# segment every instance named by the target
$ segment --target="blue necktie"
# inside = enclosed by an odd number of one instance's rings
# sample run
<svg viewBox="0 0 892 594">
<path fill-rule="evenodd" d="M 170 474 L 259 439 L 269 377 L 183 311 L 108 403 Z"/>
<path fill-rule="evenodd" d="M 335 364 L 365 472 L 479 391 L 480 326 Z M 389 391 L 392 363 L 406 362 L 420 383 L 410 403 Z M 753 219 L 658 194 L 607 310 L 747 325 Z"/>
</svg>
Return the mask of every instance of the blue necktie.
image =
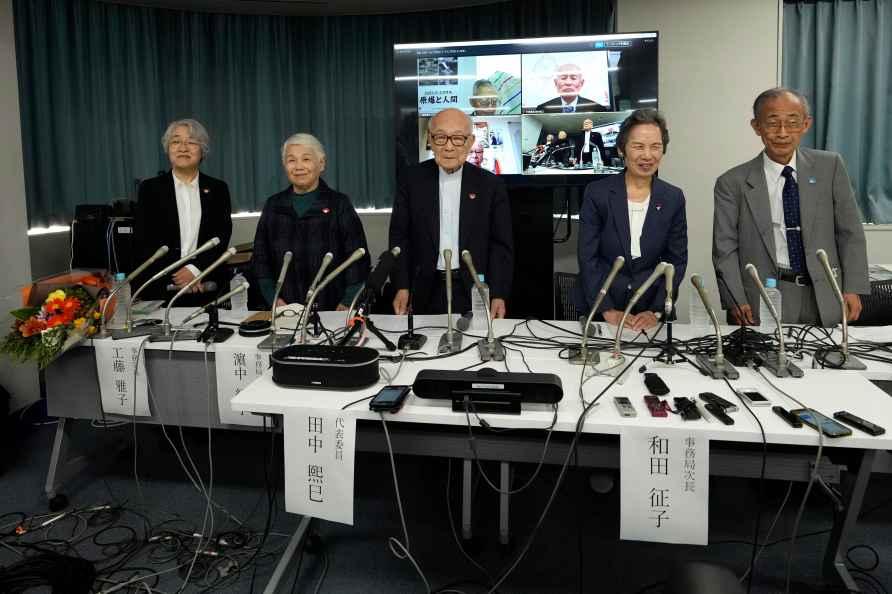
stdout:
<svg viewBox="0 0 892 594">
<path fill-rule="evenodd" d="M 571 105 L 564 105 L 563 108 L 563 113 L 572 113 L 575 111 L 573 106 Z"/>
<path fill-rule="evenodd" d="M 798 274 L 806 271 L 804 252 L 801 229 L 799 189 L 796 181 L 793 176 L 793 167 L 785 166 L 781 174 L 785 179 L 782 195 L 783 201 L 784 221 L 786 229 L 787 246 L 791 269 Z"/>
</svg>

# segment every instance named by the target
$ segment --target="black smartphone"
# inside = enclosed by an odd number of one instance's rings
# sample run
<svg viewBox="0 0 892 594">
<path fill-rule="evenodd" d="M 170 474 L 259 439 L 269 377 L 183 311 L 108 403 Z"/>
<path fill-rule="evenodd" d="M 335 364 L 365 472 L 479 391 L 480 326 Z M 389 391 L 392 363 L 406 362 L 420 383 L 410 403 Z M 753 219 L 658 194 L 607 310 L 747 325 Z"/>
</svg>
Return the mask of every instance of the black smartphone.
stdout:
<svg viewBox="0 0 892 594">
<path fill-rule="evenodd" d="M 726 413 L 726 409 L 719 404 L 712 402 L 707 402 L 704 407 L 709 412 L 716 418 L 723 423 L 727 425 L 732 425 L 736 422 Z"/>
<path fill-rule="evenodd" d="M 834 418 L 844 422 L 844 423 L 871 435 L 876 436 L 881 435 L 885 433 L 885 429 L 881 426 L 877 425 L 846 411 L 839 411 L 834 413 Z"/>
<path fill-rule="evenodd" d="M 655 373 L 644 373 L 644 382 L 651 394 L 659 396 L 668 394 L 670 390 L 663 380 Z"/>
<path fill-rule="evenodd" d="M 389 385 L 382 388 L 372 399 L 369 404 L 370 411 L 385 412 L 395 413 L 399 411 L 411 390 L 411 385 Z"/>
<path fill-rule="evenodd" d="M 714 404 L 724 409 L 726 413 L 734 412 L 738 412 L 738 407 L 730 401 L 726 400 L 711 392 L 704 392 L 699 394 L 699 397 L 705 402 Z"/>
<path fill-rule="evenodd" d="M 806 424 L 813 428 L 817 429 L 819 424 L 824 435 L 832 438 L 852 435 L 852 431 L 847 427 L 830 418 L 810 409 L 795 409 L 788 412 L 796 416 Z"/>
<path fill-rule="evenodd" d="M 773 406 L 772 408 L 773 412 L 782 418 L 789 425 L 794 428 L 802 428 L 802 421 L 796 416 L 792 414 L 781 406 Z"/>
</svg>

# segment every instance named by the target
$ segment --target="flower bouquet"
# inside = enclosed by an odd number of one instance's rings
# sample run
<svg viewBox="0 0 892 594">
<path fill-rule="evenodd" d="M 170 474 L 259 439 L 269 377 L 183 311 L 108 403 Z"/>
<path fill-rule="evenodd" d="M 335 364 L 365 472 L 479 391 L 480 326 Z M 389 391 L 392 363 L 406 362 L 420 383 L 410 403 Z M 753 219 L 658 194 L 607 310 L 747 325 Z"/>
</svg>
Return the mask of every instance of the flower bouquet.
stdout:
<svg viewBox="0 0 892 594">
<path fill-rule="evenodd" d="M 23 363 L 36 362 L 41 369 L 45 368 L 57 357 L 96 332 L 99 324 L 100 291 L 107 283 L 101 278 L 94 275 L 80 276 L 76 284 L 52 289 L 42 300 L 39 296 L 42 292 L 37 284 L 24 294 L 26 303 L 32 304 L 9 312 L 13 319 L 13 327 L 0 344 L 0 352 Z M 66 275 L 66 280 L 71 280 L 71 275 Z"/>
</svg>

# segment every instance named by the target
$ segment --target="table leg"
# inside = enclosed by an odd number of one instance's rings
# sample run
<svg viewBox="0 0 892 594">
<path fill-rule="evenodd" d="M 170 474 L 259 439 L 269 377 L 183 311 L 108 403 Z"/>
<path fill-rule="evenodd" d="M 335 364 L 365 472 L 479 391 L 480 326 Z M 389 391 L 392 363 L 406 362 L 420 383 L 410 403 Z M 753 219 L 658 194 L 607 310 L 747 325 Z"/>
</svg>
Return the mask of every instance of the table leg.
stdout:
<svg viewBox="0 0 892 594">
<path fill-rule="evenodd" d="M 65 418 L 59 418 L 57 424 L 52 451 L 46 478 L 45 491 L 48 499 L 52 500 L 59 494 L 59 490 L 64 482 L 72 476 L 81 472 L 88 464 L 87 457 L 79 456 L 69 460 L 71 435 L 71 423 Z"/>
<path fill-rule="evenodd" d="M 510 537 L 509 522 L 509 508 L 510 496 L 508 493 L 510 490 L 510 479 L 511 467 L 510 463 L 504 461 L 500 463 L 500 487 L 501 493 L 499 494 L 500 502 L 499 527 L 499 540 L 500 544 L 505 545 L 509 544 Z"/>
<path fill-rule="evenodd" d="M 469 541 L 472 537 L 471 514 L 472 492 L 472 481 L 473 461 L 466 458 L 463 463 L 462 498 L 462 538 Z"/>
<path fill-rule="evenodd" d="M 262 594 L 274 594 L 278 591 L 280 582 L 287 571 L 294 558 L 296 553 L 302 545 L 308 533 L 312 518 L 304 515 L 291 538 Z"/>
<path fill-rule="evenodd" d="M 824 574 L 827 579 L 839 579 L 849 592 L 862 592 L 852 578 L 845 564 L 845 553 L 851 529 L 855 526 L 862 506 L 866 489 L 874 464 L 877 452 L 873 450 L 864 450 L 861 455 L 860 466 L 854 480 L 846 480 L 846 488 L 844 492 L 844 500 L 845 506 L 843 510 L 835 512 L 833 527 L 826 551 L 824 563 Z"/>
</svg>

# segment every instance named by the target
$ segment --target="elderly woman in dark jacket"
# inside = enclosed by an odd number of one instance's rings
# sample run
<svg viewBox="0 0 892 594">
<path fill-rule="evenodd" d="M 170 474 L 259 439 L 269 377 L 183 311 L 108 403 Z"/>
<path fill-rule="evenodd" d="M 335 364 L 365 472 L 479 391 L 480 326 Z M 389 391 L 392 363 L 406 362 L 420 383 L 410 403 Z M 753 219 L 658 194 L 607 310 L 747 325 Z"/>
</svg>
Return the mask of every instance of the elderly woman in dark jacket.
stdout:
<svg viewBox="0 0 892 594">
<path fill-rule="evenodd" d="M 308 289 L 327 251 L 334 255 L 333 265 L 340 263 L 358 248 L 368 249 L 361 221 L 347 196 L 329 187 L 320 177 L 325 168 L 326 160 L 323 145 L 311 134 L 300 133 L 287 138 L 282 149 L 282 163 L 292 186 L 266 200 L 256 231 L 252 266 L 262 295 L 270 307 L 275 293 L 275 283 L 282 265 L 284 253 L 291 250 L 293 256 L 278 304 L 304 303 Z M 322 310 L 346 309 L 369 274 L 371 258 L 366 254 L 330 283 L 315 299 Z"/>
</svg>

